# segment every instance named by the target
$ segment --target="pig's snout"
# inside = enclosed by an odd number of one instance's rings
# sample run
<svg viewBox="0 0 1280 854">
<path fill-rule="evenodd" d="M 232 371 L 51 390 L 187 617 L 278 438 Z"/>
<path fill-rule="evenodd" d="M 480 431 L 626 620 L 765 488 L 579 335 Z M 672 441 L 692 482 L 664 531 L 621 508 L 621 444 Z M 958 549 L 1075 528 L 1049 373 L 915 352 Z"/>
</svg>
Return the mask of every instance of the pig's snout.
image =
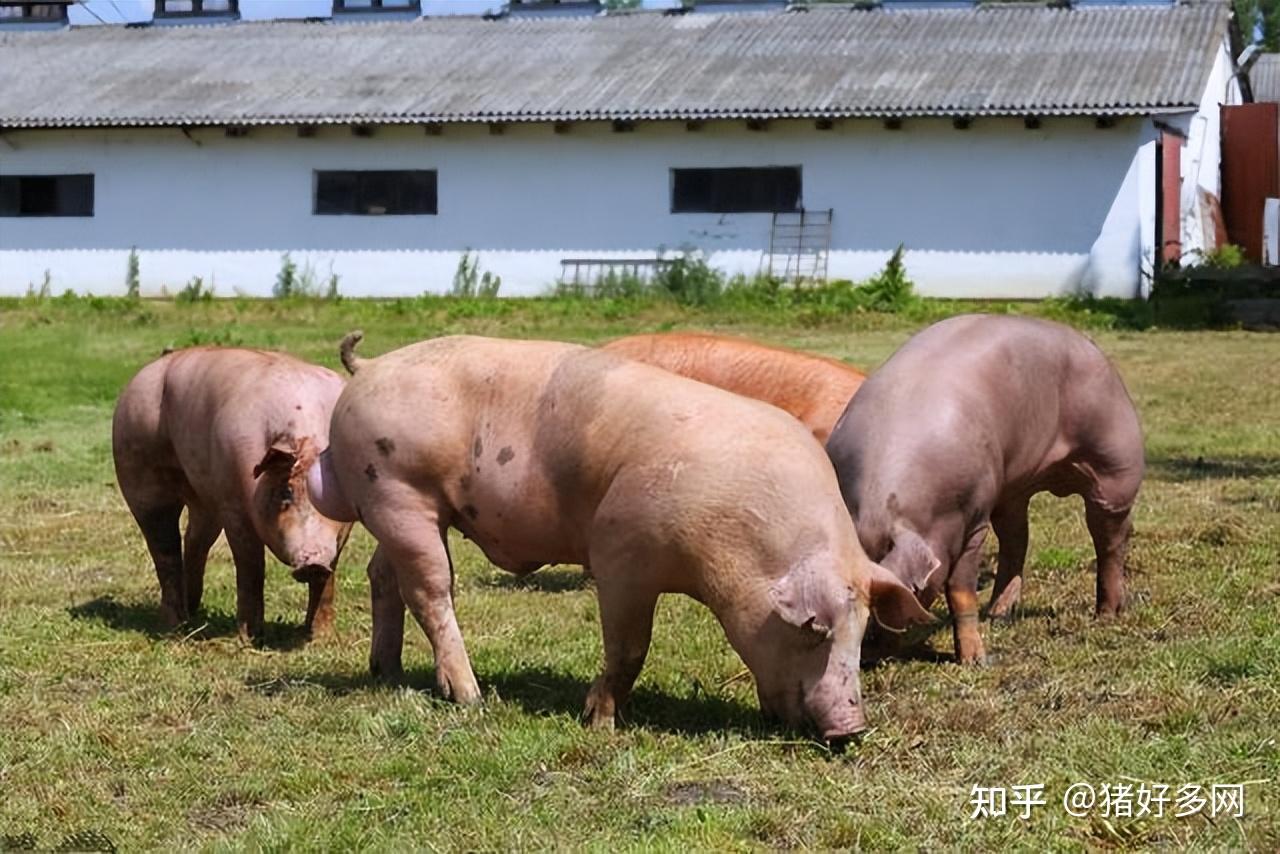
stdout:
<svg viewBox="0 0 1280 854">
<path fill-rule="evenodd" d="M 824 741 L 829 742 L 833 748 L 841 749 L 858 735 L 867 729 L 866 721 L 859 702 L 853 700 L 847 700 L 844 708 L 835 710 L 838 714 L 820 722 L 818 728 Z"/>
<path fill-rule="evenodd" d="M 292 575 L 295 580 L 302 583 L 321 582 L 327 580 L 333 572 L 332 567 L 319 563 L 308 563 L 297 567 L 292 570 Z"/>
</svg>

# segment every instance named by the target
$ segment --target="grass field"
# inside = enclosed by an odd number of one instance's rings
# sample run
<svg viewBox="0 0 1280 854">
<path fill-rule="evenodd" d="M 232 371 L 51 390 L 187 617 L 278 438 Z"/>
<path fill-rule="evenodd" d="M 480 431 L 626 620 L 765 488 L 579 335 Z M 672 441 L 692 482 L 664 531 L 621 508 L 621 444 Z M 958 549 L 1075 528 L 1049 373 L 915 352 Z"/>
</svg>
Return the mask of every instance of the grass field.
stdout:
<svg viewBox="0 0 1280 854">
<path fill-rule="evenodd" d="M 1133 605 L 1114 625 L 1093 625 L 1091 552 L 1078 500 L 1036 499 L 1023 607 L 1010 625 L 983 626 L 994 665 L 970 670 L 926 656 L 881 664 L 863 677 L 871 732 L 843 755 L 761 723 L 752 685 L 710 614 L 692 601 L 668 596 L 659 606 L 654 645 L 624 727 L 612 735 L 583 730 L 576 716 L 601 659 L 595 596 L 577 571 L 555 568 L 518 581 L 491 567 L 470 544 L 456 540 L 459 617 L 487 702 L 461 710 L 434 698 L 430 650 L 415 624 L 407 628 L 408 688 L 379 688 L 365 677 L 370 624 L 364 571 L 372 540 L 358 531 L 343 558 L 335 637 L 306 646 L 300 632 L 306 593 L 278 564 L 268 571 L 266 645 L 247 649 L 234 638 L 233 567 L 221 542 L 210 560 L 204 615 L 177 635 L 159 630 L 157 585 L 143 544 L 114 485 L 109 442 L 110 409 L 125 380 L 166 345 L 237 344 L 282 349 L 336 367 L 336 341 L 352 326 L 364 328 L 366 356 L 430 335 L 461 332 L 595 342 L 636 330 L 710 327 L 826 353 L 869 368 L 881 362 L 920 322 L 873 314 L 822 320 L 575 301 L 261 303 L 239 300 L 194 305 L 55 300 L 0 302 L 0 836 L 50 847 L 72 833 L 100 832 L 123 848 L 270 848 L 805 847 L 1035 849 L 1182 847 L 1277 850 L 1280 839 L 1280 337 L 1228 332 L 1096 332 L 1134 393 L 1148 433 L 1149 476 L 1138 509 L 1130 565 Z M 1068 816 L 1061 797 L 1070 784 L 1247 784 L 1246 815 L 1165 817 Z M 1030 817 L 970 819 L 972 786 L 1043 784 L 1047 802 Z M 944 622 L 922 641 L 940 656 L 950 652 L 950 630 Z"/>
</svg>

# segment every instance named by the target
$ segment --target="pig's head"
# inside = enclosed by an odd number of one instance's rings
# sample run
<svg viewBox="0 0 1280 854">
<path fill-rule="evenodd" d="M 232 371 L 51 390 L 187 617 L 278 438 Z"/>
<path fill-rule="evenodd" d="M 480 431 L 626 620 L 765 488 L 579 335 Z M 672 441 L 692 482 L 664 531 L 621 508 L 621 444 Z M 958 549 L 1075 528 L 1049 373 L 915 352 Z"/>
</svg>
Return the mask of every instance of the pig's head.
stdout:
<svg viewBox="0 0 1280 854">
<path fill-rule="evenodd" d="M 761 643 L 748 663 L 755 676 L 763 712 L 798 727 L 810 725 L 827 741 L 842 742 L 866 728 L 859 678 L 860 657 L 863 635 L 870 620 L 895 631 L 903 631 L 912 625 L 932 622 L 932 618 L 903 584 L 887 571 L 863 557 L 853 571 L 813 558 L 803 561 L 769 587 L 770 613 L 761 633 Z"/>
<path fill-rule="evenodd" d="M 318 511 L 311 501 L 308 484 L 308 472 L 318 455 L 314 443 L 307 437 L 280 436 L 274 441 L 252 472 L 255 479 L 254 506 L 260 524 L 259 533 L 272 552 L 291 568 L 293 577 L 300 582 L 321 581 L 332 573 L 350 530 L 349 524 L 327 518 Z"/>
</svg>

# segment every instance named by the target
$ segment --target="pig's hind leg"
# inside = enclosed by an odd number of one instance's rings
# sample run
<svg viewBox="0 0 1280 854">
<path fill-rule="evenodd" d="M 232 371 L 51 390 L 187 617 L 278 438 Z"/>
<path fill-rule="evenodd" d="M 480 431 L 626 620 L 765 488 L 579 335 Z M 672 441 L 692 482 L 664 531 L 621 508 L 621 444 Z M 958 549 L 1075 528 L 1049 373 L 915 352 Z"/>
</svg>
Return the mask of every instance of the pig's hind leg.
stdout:
<svg viewBox="0 0 1280 854">
<path fill-rule="evenodd" d="M 434 507 L 403 509 L 406 516 L 412 512 L 413 524 L 398 524 L 394 529 L 371 528 L 392 568 L 401 599 L 427 635 L 435 656 L 437 686 L 443 696 L 462 704 L 480 703 L 481 696 L 456 618 L 452 597 L 453 569 L 446 539 L 449 524 Z M 381 601 L 375 601 L 375 615 L 385 613 L 386 619 L 399 612 L 393 599 L 377 591 L 372 591 Z M 386 653 L 390 635 L 375 631 L 375 655 L 380 655 L 389 668 L 390 658 Z M 378 524 L 371 518 L 367 523 Z"/>
<path fill-rule="evenodd" d="M 166 628 L 174 628 L 189 617 L 184 588 L 182 544 L 179 524 L 183 506 L 180 490 L 180 478 L 166 471 L 146 469 L 135 474 L 121 473 L 119 480 L 122 494 L 143 535 L 153 562 L 161 592 L 160 617 Z"/>
<path fill-rule="evenodd" d="M 1023 581 L 1023 572 L 1029 541 L 1028 502 L 1026 498 L 1018 498 L 1000 506 L 992 513 L 991 524 L 999 545 L 997 568 L 988 614 L 991 619 L 1003 619 L 1009 617 L 1013 607 L 1019 602 Z"/>
<path fill-rule="evenodd" d="M 209 512 L 195 502 L 188 505 L 187 527 L 184 535 L 182 563 L 185 600 L 188 618 L 196 613 L 201 604 L 208 553 L 222 530 L 222 526 L 217 514 Z"/>
<path fill-rule="evenodd" d="M 385 550 L 380 545 L 372 556 L 367 568 L 370 585 L 372 621 L 372 635 L 369 665 L 372 678 L 397 683 L 403 675 L 402 662 L 405 605 L 400 593 L 394 570 L 386 556 Z"/>
<path fill-rule="evenodd" d="M 1095 547 L 1097 562 L 1096 603 L 1096 617 L 1107 618 L 1117 616 L 1126 605 L 1125 564 L 1132 527 L 1131 520 L 1131 506 L 1126 505 L 1121 510 L 1095 496 L 1085 495 L 1085 504 L 1087 525 Z"/>
<path fill-rule="evenodd" d="M 1144 470 L 1141 440 L 1139 435 L 1127 444 L 1118 443 L 1119 451 L 1114 450 L 1092 465 L 1078 466 L 1088 485 L 1082 492 L 1086 513 L 1086 521 L 1095 549 L 1097 564 L 1096 597 L 1096 616 L 1101 619 L 1117 616 L 1127 604 L 1126 576 L 1125 566 L 1132 527 L 1132 510 L 1139 491 Z"/>
</svg>

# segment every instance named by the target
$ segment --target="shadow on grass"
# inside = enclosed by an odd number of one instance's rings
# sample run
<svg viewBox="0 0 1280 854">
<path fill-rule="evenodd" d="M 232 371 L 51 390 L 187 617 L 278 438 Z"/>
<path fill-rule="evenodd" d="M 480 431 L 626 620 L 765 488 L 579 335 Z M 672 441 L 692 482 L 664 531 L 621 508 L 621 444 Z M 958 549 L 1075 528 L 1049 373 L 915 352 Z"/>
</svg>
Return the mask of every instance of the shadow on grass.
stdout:
<svg viewBox="0 0 1280 854">
<path fill-rule="evenodd" d="M 1280 477 L 1280 457 L 1244 457 L 1208 459 L 1201 456 L 1194 457 L 1165 456 L 1149 458 L 1147 462 L 1147 478 L 1178 483 L 1210 479 Z"/>
<path fill-rule="evenodd" d="M 757 708 L 707 693 L 695 682 L 691 695 L 678 696 L 644 685 L 642 673 L 641 681 L 621 716 L 625 727 L 688 735 L 729 731 L 755 738 L 788 733 L 766 721 Z M 493 693 L 504 702 L 513 704 L 533 715 L 569 715 L 577 718 L 582 712 L 589 687 L 589 681 L 544 667 L 536 666 L 499 671 L 477 672 L 482 691 L 487 695 Z M 388 683 L 375 680 L 365 672 L 319 673 L 310 672 L 296 678 L 285 675 L 278 678 L 282 685 L 319 686 L 337 696 L 387 690 Z M 434 668 L 408 668 L 398 686 L 436 695 Z"/>
<path fill-rule="evenodd" d="M 590 578 L 578 567 L 572 568 L 543 569 L 524 576 L 519 576 L 503 572 L 486 580 L 487 586 L 503 589 L 533 591 L 547 593 L 556 593 L 571 592 L 590 589 L 592 585 Z"/>
<path fill-rule="evenodd" d="M 158 606 L 119 602 L 110 596 L 103 596 L 66 609 L 72 619 L 97 621 L 116 630 L 137 632 L 154 639 L 175 639 L 190 636 L 194 641 L 237 635 L 237 627 L 234 615 L 223 611 L 213 611 L 202 608 L 198 614 L 186 623 L 171 630 L 162 625 Z M 304 646 L 309 639 L 304 624 L 271 620 L 266 622 L 260 646 L 278 650 L 292 650 Z"/>
</svg>

